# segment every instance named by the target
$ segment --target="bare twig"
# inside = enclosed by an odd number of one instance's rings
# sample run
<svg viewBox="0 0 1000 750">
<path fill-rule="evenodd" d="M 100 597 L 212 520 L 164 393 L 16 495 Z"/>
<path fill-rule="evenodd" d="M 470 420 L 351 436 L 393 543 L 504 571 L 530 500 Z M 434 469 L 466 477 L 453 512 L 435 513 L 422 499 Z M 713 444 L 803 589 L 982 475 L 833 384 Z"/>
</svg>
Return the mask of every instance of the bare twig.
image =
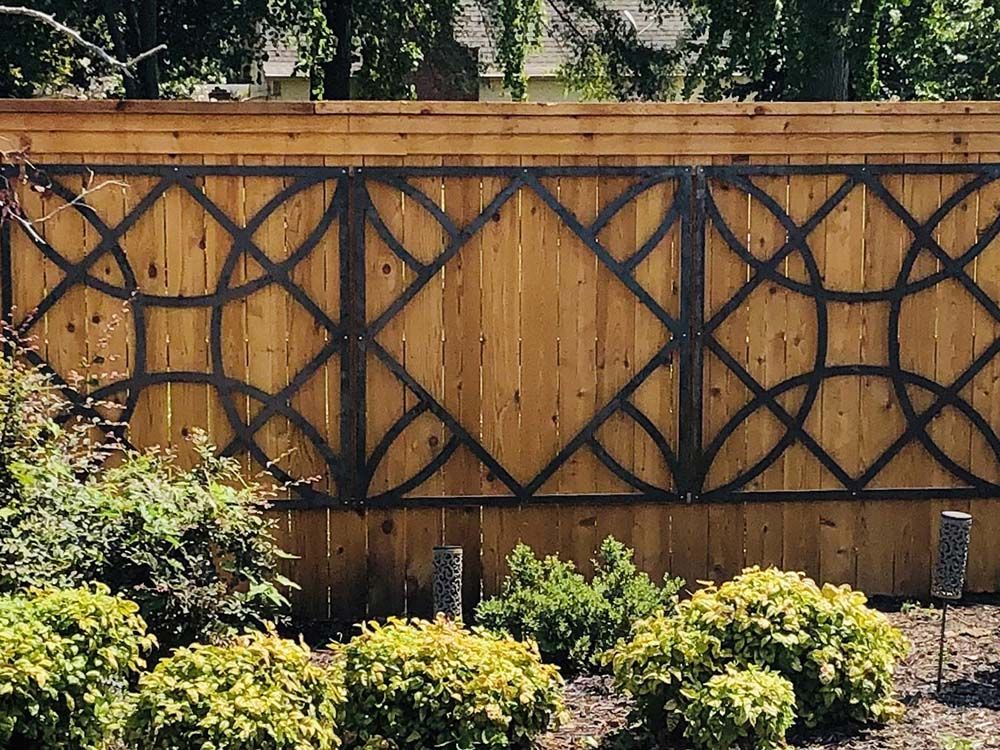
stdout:
<svg viewBox="0 0 1000 750">
<path fill-rule="evenodd" d="M 79 206 L 86 209 L 93 210 L 85 201 L 88 196 L 106 188 L 113 187 L 128 189 L 128 183 L 120 180 L 109 179 L 96 183 L 94 171 L 87 167 L 87 175 L 82 184 L 81 191 L 71 199 L 60 204 L 44 215 L 34 218 L 25 215 L 18 199 L 14 183 L 19 182 L 39 192 L 46 192 L 47 187 L 30 183 L 27 170 L 36 168 L 30 160 L 26 148 L 3 148 L 3 144 L 13 144 L 10 139 L 0 135 L 0 166 L 11 164 L 18 168 L 17 173 L 11 176 L 0 174 L 0 226 L 7 219 L 12 219 L 18 222 L 34 240 L 41 241 L 41 237 L 34 225 L 44 223 L 68 208 Z"/>
<path fill-rule="evenodd" d="M 39 21 L 48 25 L 92 52 L 105 62 L 121 71 L 126 76 L 133 77 L 132 70 L 139 62 L 166 49 L 165 43 L 158 45 L 128 60 L 123 61 L 116 58 L 101 47 L 85 39 L 80 32 L 62 23 L 50 14 L 34 9 L 21 6 L 12 6 L 0 5 L 0 15 L 13 15 L 26 17 Z"/>
<path fill-rule="evenodd" d="M 81 191 L 70 200 L 57 206 L 51 212 L 30 221 L 33 223 L 39 223 L 47 221 L 60 212 L 66 209 L 84 202 L 87 196 L 108 187 L 118 187 L 127 189 L 130 186 L 125 181 L 111 179 L 102 181 L 95 185 L 95 175 L 91 169 L 87 168 L 88 175 L 83 183 Z M 91 206 L 84 204 L 85 208 L 93 210 Z"/>
</svg>

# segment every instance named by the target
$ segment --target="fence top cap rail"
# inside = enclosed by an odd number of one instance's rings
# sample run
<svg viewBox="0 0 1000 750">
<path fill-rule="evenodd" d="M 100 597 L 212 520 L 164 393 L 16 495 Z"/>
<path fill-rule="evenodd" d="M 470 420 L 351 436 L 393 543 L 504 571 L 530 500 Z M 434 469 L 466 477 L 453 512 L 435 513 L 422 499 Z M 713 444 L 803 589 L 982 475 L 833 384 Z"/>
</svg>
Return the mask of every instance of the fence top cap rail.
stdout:
<svg viewBox="0 0 1000 750">
<path fill-rule="evenodd" d="M 89 114 L 128 113 L 148 115 L 164 114 L 343 115 L 401 115 L 574 116 L 622 116 L 639 115 L 692 116 L 724 115 L 754 117 L 764 116 L 859 115 L 947 116 L 976 114 L 1000 116 L 1000 101 L 930 102 L 728 102 L 706 103 L 679 102 L 659 103 L 535 103 L 435 101 L 267 102 L 212 102 L 113 100 L 89 101 L 50 99 L 0 99 L 0 113 L 29 114 Z"/>
</svg>

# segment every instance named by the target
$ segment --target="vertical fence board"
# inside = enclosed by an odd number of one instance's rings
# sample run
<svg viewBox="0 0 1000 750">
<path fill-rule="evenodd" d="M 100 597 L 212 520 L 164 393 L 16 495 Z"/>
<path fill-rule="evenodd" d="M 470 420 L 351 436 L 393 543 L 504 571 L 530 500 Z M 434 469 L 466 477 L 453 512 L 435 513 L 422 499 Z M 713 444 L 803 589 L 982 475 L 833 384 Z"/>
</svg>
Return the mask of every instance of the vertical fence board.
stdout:
<svg viewBox="0 0 1000 750">
<path fill-rule="evenodd" d="M 738 573 L 745 562 L 745 524 L 743 503 L 733 502 L 711 505 L 708 510 L 709 577 L 713 580 L 724 580 Z M 748 281 L 748 266 L 725 241 L 716 227 L 706 237 L 705 318 L 709 319 Z M 736 373 L 715 354 L 707 354 L 704 379 L 706 427 L 704 431 L 706 439 L 715 438 L 749 397 L 749 392 Z M 710 186 L 721 217 L 739 243 L 745 245 L 748 239 L 749 205 L 747 195 L 730 184 L 717 180 Z M 725 485 L 747 468 L 747 437 L 751 428 L 743 422 L 725 440 L 713 465 L 723 467 L 723 471 L 708 475 L 710 487 Z M 748 364 L 747 335 L 750 311 L 748 304 L 741 304 L 729 314 L 714 336 L 719 345 L 734 359 L 738 366 L 746 368 Z M 729 164 L 730 159 L 717 156 L 715 164 Z M 754 416 L 766 416 L 759 410 Z"/>
<path fill-rule="evenodd" d="M 819 544 L 820 516 L 816 502 L 793 502 L 782 504 L 783 535 L 782 567 L 801 572 L 818 579 L 820 570 Z M 819 313 L 814 302 L 803 294 L 789 294 L 784 302 L 789 321 L 798 320 L 799 325 L 786 343 L 785 368 L 789 377 L 814 370 L 819 345 L 818 334 Z M 795 175 L 789 178 L 788 197 L 788 215 L 796 225 L 803 226 L 827 200 L 827 177 L 813 175 Z M 807 447 L 797 440 L 783 455 L 783 489 L 792 491 L 821 486 L 826 470 Z M 789 278 L 814 285 L 817 281 L 813 277 L 807 257 L 819 263 L 826 253 L 826 235 L 821 225 L 804 237 L 804 245 L 789 254 L 783 270 Z M 819 411 L 814 405 L 803 426 L 813 437 L 818 437 L 820 429 Z M 792 158 L 791 163 L 825 164 L 828 160 L 823 153 Z M 798 407 L 807 395 L 807 386 L 794 392 L 796 397 L 786 404 L 789 408 Z"/>
<path fill-rule="evenodd" d="M 898 517 L 894 555 L 894 594 L 915 595 L 928 588 L 931 543 L 931 517 L 934 511 L 929 503 L 911 506 Z M 904 369 L 933 378 L 937 356 L 936 337 L 937 318 L 933 288 L 908 297 L 902 304 L 901 317 L 914 336 L 901 337 L 901 361 Z M 920 222 L 925 222 L 940 205 L 940 176 L 908 175 L 904 179 L 902 199 L 906 208 Z M 934 486 L 942 470 L 918 441 L 912 441 L 907 447 L 905 463 L 897 470 L 907 472 L 908 479 L 899 478 L 900 483 L 908 481 L 916 485 Z M 938 263 L 928 251 L 921 250 L 908 275 L 912 281 L 937 272 Z M 910 392 L 918 413 L 931 404 L 926 394 Z M 907 163 L 933 163 L 938 157 L 907 157 Z M 928 345 L 930 339 L 936 341 L 934 346 Z"/>
<path fill-rule="evenodd" d="M 376 617 L 405 612 L 406 582 L 405 539 L 406 531 L 406 512 L 372 508 L 365 513 L 367 548 L 367 609 L 369 616 Z M 367 319 L 371 323 L 392 304 L 406 288 L 411 274 L 401 259 L 391 252 L 388 246 L 378 235 L 369 220 L 361 230 L 364 236 Z M 376 446 L 405 412 L 407 389 L 399 379 L 369 350 L 366 361 L 367 375 L 366 390 L 372 396 L 366 399 L 367 444 L 365 455 L 370 458 Z M 397 238 L 404 234 L 404 198 L 396 188 L 369 178 L 365 183 L 374 208 L 389 231 Z M 389 490 L 405 482 L 405 434 L 390 444 L 386 457 L 379 465 L 368 491 L 372 495 Z M 403 318 L 395 316 L 375 338 L 396 361 L 402 362 L 405 357 Z M 395 158 L 372 158 L 365 159 L 365 166 L 397 166 L 401 162 Z"/>
<path fill-rule="evenodd" d="M 482 445 L 490 455 L 506 457 L 508 463 L 514 463 L 518 454 L 520 413 L 518 394 L 520 374 L 518 343 L 520 336 L 520 322 L 518 318 L 520 282 L 520 242 L 519 237 L 520 195 L 515 195 L 490 217 L 482 231 L 482 326 L 483 334 L 481 376 L 482 390 Z M 516 507 L 483 508 L 482 520 L 484 547 L 484 592 L 488 595 L 496 592 L 505 573 L 505 558 L 518 540 Z M 484 467 L 480 487 L 484 495 L 510 495 L 509 491 L 493 471 Z M 482 200 L 486 206 L 503 190 L 506 180 L 495 177 L 484 177 L 482 181 Z M 484 160 L 484 165 L 513 166 L 520 164 L 517 157 Z"/>
<path fill-rule="evenodd" d="M 444 330 L 445 406 L 477 441 L 482 437 L 480 421 L 482 400 L 480 374 L 482 359 L 482 302 L 480 290 L 483 270 L 482 237 L 478 235 L 469 239 L 453 260 L 446 266 L 444 282 L 444 318 L 448 323 Z M 479 599 L 483 573 L 482 552 L 482 509 L 474 506 L 444 509 L 444 542 L 463 547 L 463 607 L 465 619 L 470 622 Z M 446 212 L 460 228 L 469 225 L 484 208 L 479 176 L 472 178 L 444 178 L 444 199 Z M 482 465 L 469 449 L 461 446 L 443 469 L 445 494 L 459 494 L 471 486 L 478 489 L 483 471 Z M 476 168 L 481 161 L 478 157 L 445 157 L 445 166 Z"/>
<path fill-rule="evenodd" d="M 825 285 L 837 289 L 860 289 L 862 285 L 864 236 L 864 189 L 856 186 L 843 200 L 825 222 L 825 251 L 821 265 Z M 861 382 L 855 378 L 834 377 L 824 380 L 821 391 L 821 415 L 820 440 L 840 466 L 852 477 L 862 473 L 858 440 L 849 427 L 861 418 Z M 820 576 L 823 580 L 839 583 L 854 583 L 856 558 L 854 551 L 858 503 L 848 502 L 820 503 L 819 556 Z M 859 361 L 861 348 L 861 311 L 860 305 L 829 303 L 829 333 L 828 362 L 840 364 Z M 830 163 L 857 163 L 858 157 L 831 156 Z M 836 190 L 843 178 L 836 176 L 828 179 L 827 193 Z"/>
<path fill-rule="evenodd" d="M 863 287 L 868 292 L 890 289 L 895 285 L 903 260 L 905 231 L 901 220 L 871 189 L 866 189 L 864 222 Z M 857 585 L 870 594 L 891 594 L 893 590 L 893 525 L 899 509 L 894 502 L 862 502 L 859 507 L 857 537 Z M 875 417 L 868 420 L 868 428 L 859 434 L 859 443 L 863 466 L 869 467 L 898 435 L 903 423 L 903 416 L 891 380 L 883 377 L 865 377 L 861 379 L 862 401 L 867 413 Z M 889 344 L 886 332 L 889 324 L 890 306 L 888 302 L 867 302 L 862 305 L 861 361 L 875 365 L 889 365 Z M 902 195 L 903 177 L 890 175 L 881 178 L 881 184 L 893 195 Z M 883 163 L 902 163 L 902 157 L 884 159 Z"/>
<path fill-rule="evenodd" d="M 762 284 L 763 297 L 754 297 L 747 333 L 748 367 L 751 374 L 766 388 L 772 388 L 788 378 L 786 341 L 790 333 L 794 335 L 803 323 L 788 314 L 788 290 L 774 280 Z M 746 565 L 782 566 L 783 508 L 772 503 L 749 503 L 745 505 Z M 751 200 L 748 225 L 748 246 L 752 254 L 760 260 L 770 260 L 783 246 L 788 236 L 787 229 L 757 200 Z M 758 460 L 775 447 L 786 429 L 774 415 L 767 414 L 765 419 L 758 419 L 747 433 L 747 463 Z M 755 184 L 783 210 L 788 211 L 788 176 L 765 176 L 755 180 Z M 760 488 L 764 490 L 783 490 L 784 480 L 781 462 L 777 462 L 760 477 Z M 755 164 L 788 164 L 785 157 L 757 157 L 751 161 Z M 787 263 L 782 262 L 778 270 L 785 274 Z"/>
<path fill-rule="evenodd" d="M 969 561 L 969 588 L 973 591 L 996 591 L 1000 586 L 1000 546 L 993 541 L 1000 538 L 1000 504 L 995 500 L 971 500 L 969 509 L 974 518 Z M 1000 359 L 993 358 L 973 381 L 974 389 L 972 400 L 974 408 L 984 415 L 990 426 L 995 430 L 1000 429 L 1000 402 L 995 391 L 1000 380 Z M 992 300 L 1000 299 L 1000 241 L 994 239 L 976 260 L 974 270 L 976 282 Z M 977 211 L 977 239 L 983 237 L 994 223 L 1000 220 L 1000 183 L 994 182 L 980 190 Z M 1000 321 L 996 321 L 982 306 L 976 306 L 974 322 L 974 350 L 977 354 L 993 343 L 1000 334 Z M 996 481 L 1000 480 L 1000 467 L 996 456 L 974 434 L 972 458 L 974 473 Z M 1000 153 L 980 154 L 980 159 L 983 163 L 1000 161 Z"/>
</svg>

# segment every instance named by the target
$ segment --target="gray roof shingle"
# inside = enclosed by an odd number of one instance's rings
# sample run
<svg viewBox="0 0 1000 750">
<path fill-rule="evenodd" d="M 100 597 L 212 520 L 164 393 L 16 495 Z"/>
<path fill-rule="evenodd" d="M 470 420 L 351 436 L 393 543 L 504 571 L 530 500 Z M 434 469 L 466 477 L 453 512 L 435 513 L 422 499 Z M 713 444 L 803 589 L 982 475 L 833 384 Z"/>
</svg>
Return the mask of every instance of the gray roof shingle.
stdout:
<svg viewBox="0 0 1000 750">
<path fill-rule="evenodd" d="M 638 30 L 640 39 L 656 47 L 675 46 L 683 32 L 684 24 L 681 14 L 666 18 L 661 25 L 641 9 L 642 0 L 604 0 L 605 6 L 610 10 L 630 16 Z M 463 13 L 456 31 L 456 40 L 479 51 L 480 63 L 485 66 L 488 76 L 497 76 L 501 74 L 494 64 L 494 51 L 488 28 L 488 22 L 476 0 L 465 0 Z M 554 77 L 567 57 L 567 51 L 551 31 L 551 21 L 547 21 L 545 34 L 539 51 L 529 56 L 526 62 L 526 72 L 529 77 Z M 550 19 L 556 14 L 548 0 L 544 0 L 546 16 Z"/>
<path fill-rule="evenodd" d="M 661 25 L 641 10 L 642 0 L 604 0 L 606 8 L 630 16 L 639 31 L 639 35 L 642 40 L 658 47 L 663 47 L 675 45 L 683 32 L 684 24 L 680 14 L 667 18 Z M 456 40 L 471 48 L 477 49 L 480 62 L 489 77 L 499 76 L 500 72 L 494 63 L 494 48 L 488 29 L 488 22 L 476 0 L 464 0 L 464 7 L 456 29 Z M 567 56 L 567 52 L 552 32 L 551 22 L 547 21 L 545 34 L 539 51 L 529 56 L 526 62 L 526 73 L 533 78 L 555 76 Z M 263 62 L 264 74 L 270 78 L 293 77 L 298 56 L 293 44 L 287 42 L 275 42 L 267 45 L 267 60 Z M 556 14 L 548 0 L 544 0 L 546 16 L 550 19 Z"/>
</svg>

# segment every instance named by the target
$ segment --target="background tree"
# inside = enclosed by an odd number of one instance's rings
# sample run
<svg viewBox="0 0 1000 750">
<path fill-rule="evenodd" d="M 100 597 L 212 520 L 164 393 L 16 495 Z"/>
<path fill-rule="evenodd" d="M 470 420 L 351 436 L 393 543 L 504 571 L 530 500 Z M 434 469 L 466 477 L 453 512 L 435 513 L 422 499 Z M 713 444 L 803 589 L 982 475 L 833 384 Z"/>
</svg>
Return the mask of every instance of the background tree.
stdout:
<svg viewBox="0 0 1000 750">
<path fill-rule="evenodd" d="M 541 0 L 351 0 L 318 0 L 320 13 L 309 11 L 295 23 L 303 43 L 300 55 L 302 68 L 309 70 L 316 94 L 327 99 L 347 99 L 353 96 L 370 99 L 392 99 L 411 98 L 415 95 L 414 75 L 423 63 L 432 62 L 437 70 L 447 72 L 461 52 L 455 49 L 455 37 L 465 4 L 476 2 L 486 18 L 505 84 L 515 98 L 523 98 L 525 80 L 523 73 L 525 57 L 539 42 L 543 33 Z"/>
<path fill-rule="evenodd" d="M 593 97 L 627 99 L 660 99 L 696 96 L 711 100 L 731 97 L 764 100 L 833 100 L 889 98 L 996 98 L 1000 93 L 1000 5 L 994 0 L 647 0 L 643 9 L 655 20 L 681 13 L 686 19 L 686 31 L 675 48 L 657 48 L 644 41 L 630 18 L 609 10 L 603 0 L 551 0 L 553 30 L 571 53 L 563 74 L 580 90 Z"/>
<path fill-rule="evenodd" d="M 752 98 L 759 100 L 824 100 L 898 98 L 994 98 L 1000 95 L 1000 4 L 995 0 L 642 0 L 648 23 L 682 16 L 686 30 L 674 47 L 653 46 L 632 17 L 600 0 L 510 0 L 130 0 L 37 0 L 33 6 L 53 13 L 126 60 L 162 42 L 168 50 L 139 64 L 134 79 L 117 79 L 108 93 L 145 98 L 183 95 L 194 81 L 246 80 L 249 63 L 264 56 L 268 40 L 279 38 L 300 48 L 300 68 L 310 74 L 317 97 L 397 99 L 416 96 L 415 75 L 423 64 L 445 71 L 463 58 L 454 38 L 467 3 L 477 3 L 485 19 L 495 61 L 514 99 L 525 95 L 524 62 L 546 31 L 557 36 L 569 54 L 562 71 L 569 87 L 586 97 L 607 99 Z M 18 42 L 0 46 L 0 96 L 25 95 L 81 85 L 109 72 L 103 62 L 82 55 L 50 29 L 0 15 L 0 35 Z"/>
<path fill-rule="evenodd" d="M 75 58 L 70 55 L 67 47 L 72 46 L 79 48 L 117 72 L 134 84 L 137 69 L 145 65 L 158 54 L 165 50 L 165 44 L 155 45 L 129 58 L 117 58 L 100 45 L 89 40 L 75 28 L 67 25 L 48 13 L 32 7 L 0 5 L 0 17 L 19 19 L 27 23 L 25 34 L 29 46 L 37 46 L 43 58 L 48 57 L 50 66 L 62 56 L 71 61 L 85 59 L 79 57 Z M 62 44 L 53 44 L 37 32 L 43 28 L 57 33 Z M 21 70 L 16 70 L 12 72 L 12 80 L 15 84 L 20 82 Z M 34 72 L 44 74 L 44 68 Z M 72 67 L 68 66 L 64 70 L 70 71 Z"/>
<path fill-rule="evenodd" d="M 873 95 L 893 95 L 905 99 L 1000 99 L 1000 4 L 995 0 L 911 0 L 883 15 L 880 33 L 885 40 L 878 51 L 878 66 L 880 77 L 873 87 Z"/>
<path fill-rule="evenodd" d="M 166 44 L 166 52 L 141 62 L 133 79 L 117 79 L 103 90 L 94 84 L 112 72 L 102 62 L 75 49 L 55 30 L 23 18 L 0 15 L 0 37 L 18 42 L 0 46 L 0 96 L 24 96 L 55 93 L 65 89 L 133 98 L 156 98 L 186 95 L 192 84 L 247 79 L 249 63 L 264 56 L 269 42 L 275 39 L 299 47 L 301 68 L 309 72 L 318 95 L 332 99 L 352 97 L 383 99 L 408 98 L 414 96 L 413 75 L 424 61 L 433 59 L 439 72 L 455 62 L 455 31 L 465 0 L 124 0 L 34 0 L 31 7 L 51 14 L 113 52 L 119 59 L 130 59 L 158 44 Z M 526 54 L 537 44 L 542 32 L 541 0 L 479 0 L 489 21 L 505 79 L 518 98 L 523 92 L 523 65 Z"/>
<path fill-rule="evenodd" d="M 300 5 L 309 6 L 313 0 L 283 0 L 279 5 L 265 0 L 32 0 L 31 8 L 51 14 L 121 60 L 129 60 L 163 43 L 167 48 L 160 54 L 140 60 L 133 77 L 114 77 L 106 93 L 134 98 L 155 98 L 186 95 L 193 83 L 246 79 L 250 61 L 263 55 L 266 41 L 288 20 L 301 14 Z M 0 14 L 0 96 L 22 96 L 37 93 L 53 93 L 70 86 L 85 91 L 97 81 L 115 72 L 112 66 L 80 49 L 55 29 L 28 18 Z"/>
<path fill-rule="evenodd" d="M 27 97 L 40 94 L 49 94 L 67 87 L 87 90 L 92 75 L 90 57 L 76 47 L 71 39 L 50 26 L 33 19 L 19 15 L 1 15 L 0 20 L 0 37 L 5 41 L 0 46 L 0 97 Z M 60 18 L 64 22 L 80 30 L 79 18 L 71 14 Z M 32 7 L 48 10 L 45 3 L 35 3 Z"/>
</svg>

